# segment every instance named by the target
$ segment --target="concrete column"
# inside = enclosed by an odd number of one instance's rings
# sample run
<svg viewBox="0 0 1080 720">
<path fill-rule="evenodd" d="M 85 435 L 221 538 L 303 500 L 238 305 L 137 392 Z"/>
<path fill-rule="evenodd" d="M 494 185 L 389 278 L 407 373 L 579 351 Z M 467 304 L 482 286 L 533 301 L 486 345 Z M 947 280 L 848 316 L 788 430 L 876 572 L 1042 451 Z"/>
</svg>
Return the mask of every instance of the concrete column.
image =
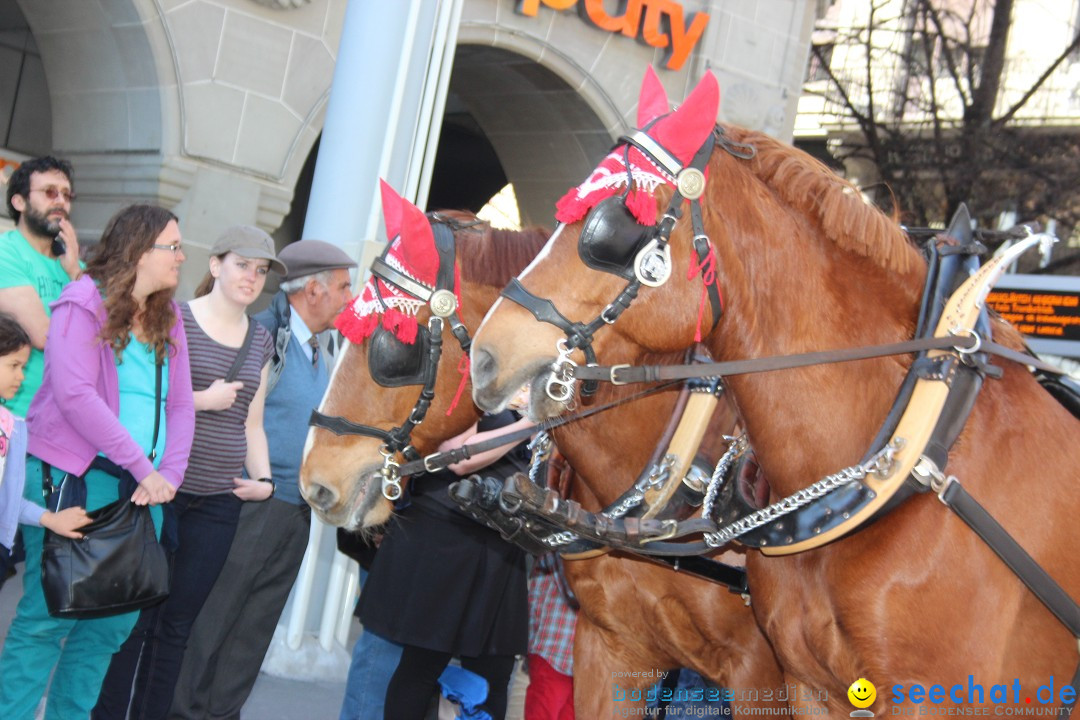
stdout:
<svg viewBox="0 0 1080 720">
<path fill-rule="evenodd" d="M 422 171 L 432 161 L 441 123 L 461 0 L 410 0 L 398 2 L 350 1 L 347 7 L 302 238 L 319 239 L 339 245 L 365 269 L 385 242 L 378 188 L 378 178 L 384 178 L 406 197 L 426 196 L 430 174 Z M 355 564 L 336 551 L 335 530 L 313 517 L 307 554 L 262 669 L 274 675 L 303 679 L 345 679 L 349 658 L 345 647 L 356 590 Z"/>
<path fill-rule="evenodd" d="M 414 144 L 427 139 L 417 136 L 417 130 L 433 120 L 437 128 L 441 123 L 442 107 L 424 107 L 423 95 L 431 90 L 430 73 L 440 59 L 441 48 L 434 47 L 439 22 L 446 18 L 445 6 L 454 4 L 454 0 L 409 0 L 401 2 L 366 2 L 352 0 L 347 8 L 303 235 L 338 244 L 366 268 L 375 243 L 383 243 L 377 179 L 384 178 L 407 197 L 416 197 L 404 188 Z M 419 118 L 422 106 L 431 116 L 437 111 L 438 118 Z"/>
</svg>

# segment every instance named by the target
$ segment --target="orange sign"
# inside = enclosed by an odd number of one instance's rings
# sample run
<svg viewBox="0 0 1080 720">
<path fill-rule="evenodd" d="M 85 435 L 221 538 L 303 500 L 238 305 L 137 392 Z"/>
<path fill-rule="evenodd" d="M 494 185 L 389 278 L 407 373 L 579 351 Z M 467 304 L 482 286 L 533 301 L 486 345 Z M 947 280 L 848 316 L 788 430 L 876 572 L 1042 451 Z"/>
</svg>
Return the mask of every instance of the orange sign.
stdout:
<svg viewBox="0 0 1080 720">
<path fill-rule="evenodd" d="M 987 299 L 988 305 L 1013 324 L 1021 333 L 1036 338 L 1080 340 L 1080 294 L 1075 292 L 1034 289 L 1013 290 L 1001 289 L 990 293 Z"/>
<path fill-rule="evenodd" d="M 600 29 L 614 33 L 620 33 L 628 37 L 640 37 L 648 45 L 666 50 L 666 68 L 673 70 L 681 68 L 703 33 L 709 18 L 709 14 L 701 12 L 685 14 L 681 4 L 672 0 L 627 0 L 620 4 L 623 8 L 621 16 L 609 14 L 604 7 L 604 0 L 517 0 L 517 13 L 535 17 L 541 4 L 555 10 L 566 10 L 577 6 L 577 13 L 587 22 Z"/>
</svg>

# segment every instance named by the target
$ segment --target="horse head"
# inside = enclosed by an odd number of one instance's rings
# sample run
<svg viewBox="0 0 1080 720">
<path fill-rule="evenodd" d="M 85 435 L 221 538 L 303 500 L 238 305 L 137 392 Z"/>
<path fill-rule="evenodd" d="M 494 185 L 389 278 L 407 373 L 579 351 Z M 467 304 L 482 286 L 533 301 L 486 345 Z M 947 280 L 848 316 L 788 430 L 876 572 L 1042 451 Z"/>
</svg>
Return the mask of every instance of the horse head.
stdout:
<svg viewBox="0 0 1080 720">
<path fill-rule="evenodd" d="M 610 153 L 581 185 L 570 190 L 557 204 L 556 218 L 561 223 L 544 251 L 504 293 L 516 302 L 501 298 L 486 318 L 473 354 L 473 378 L 476 402 L 483 408 L 497 407 L 521 385 L 532 381 L 531 409 L 537 419 L 557 414 L 566 406 L 545 393 L 553 362 L 566 342 L 567 325 L 580 336 L 588 332 L 587 342 L 609 362 L 628 362 L 634 346 L 644 351 L 670 352 L 694 343 L 679 324 L 663 320 L 657 311 L 682 306 L 675 286 L 686 283 L 661 283 L 638 296 L 641 285 L 636 276 L 642 266 L 679 280 L 693 270 L 692 256 L 673 241 L 668 252 L 642 257 L 643 249 L 651 242 L 651 228 L 670 200 L 677 180 L 674 169 L 661 163 L 688 165 L 713 131 L 720 93 L 715 78 L 709 73 L 676 112 L 670 114 L 667 97 L 656 75 L 648 68 L 639 100 L 637 124 L 665 147 L 650 146 L 662 159 L 643 149 L 623 143 Z M 575 361 L 593 361 L 580 342 L 573 348 Z M 624 332 L 629 326 L 648 328 L 647 339 Z M 610 321 L 630 300 L 634 302 L 618 322 Z M 557 315 L 562 323 L 537 322 L 537 313 L 546 319 Z M 676 223 L 681 230 L 688 217 Z M 557 297 L 557 306 L 546 304 Z M 626 351 L 613 350 L 621 344 Z M 514 336 L 513 343 L 501 342 Z"/>
<path fill-rule="evenodd" d="M 707 73 L 682 105 L 668 114 L 666 97 L 651 70 L 646 75 L 639 104 L 638 131 L 623 139 L 586 181 L 559 200 L 557 216 L 561 224 L 540 256 L 508 287 L 483 322 L 472 349 L 474 396 L 481 408 L 499 407 L 524 383 L 532 383 L 532 410 L 537 420 L 562 413 L 575 393 L 557 392 L 567 363 L 632 363 L 638 353 L 672 351 L 703 341 L 716 361 L 848 346 L 855 315 L 865 342 L 883 342 L 902 338 L 915 322 L 924 263 L 895 222 L 867 204 L 854 188 L 811 157 L 760 133 L 715 123 L 720 94 L 715 78 Z M 851 271 L 880 290 L 878 303 L 855 303 L 834 287 L 833 277 Z M 739 400 L 743 413 L 750 403 Z"/>
<path fill-rule="evenodd" d="M 335 323 L 347 340 L 339 362 L 309 434 L 300 480 L 301 493 L 326 523 L 356 529 L 383 524 L 391 515 L 393 494 L 400 491 L 389 472 L 405 459 L 435 451 L 441 441 L 460 433 L 480 416 L 466 394 L 468 379 L 467 339 L 495 298 L 499 287 L 532 257 L 547 235 L 541 230 L 521 232 L 519 241 L 492 242 L 493 231 L 469 213 L 441 212 L 428 216 L 383 183 L 382 198 L 388 238 L 387 252 L 375 262 L 365 288 Z"/>
</svg>

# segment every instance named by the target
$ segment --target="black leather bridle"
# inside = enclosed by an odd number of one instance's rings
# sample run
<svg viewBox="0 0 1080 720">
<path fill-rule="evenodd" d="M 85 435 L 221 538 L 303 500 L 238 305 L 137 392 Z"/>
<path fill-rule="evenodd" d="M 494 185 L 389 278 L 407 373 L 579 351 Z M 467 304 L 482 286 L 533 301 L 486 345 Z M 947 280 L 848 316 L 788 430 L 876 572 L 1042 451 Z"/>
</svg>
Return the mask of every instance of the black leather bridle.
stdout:
<svg viewBox="0 0 1080 720">
<path fill-rule="evenodd" d="M 704 229 L 700 201 L 705 189 L 704 170 L 717 143 L 738 157 L 750 158 L 756 153 L 754 147 L 729 140 L 718 125 L 696 153 L 690 165 L 685 166 L 648 134 L 648 128 L 620 138 L 617 146 L 623 146 L 628 187 L 622 195 L 608 198 L 597 204 L 585 219 L 579 239 L 578 253 L 588 267 L 625 278 L 627 285 L 591 322 L 573 322 L 559 311 L 552 300 L 540 297 L 527 290 L 517 278 L 512 279 L 501 295 L 527 309 L 538 321 L 556 325 L 567 337 L 558 343 L 558 357 L 551 366 L 552 373 L 545 388 L 549 397 L 558 402 L 568 402 L 574 394 L 573 368 L 577 364 L 569 357 L 576 348 L 583 352 L 587 365 L 598 364 L 592 338 L 600 328 L 614 323 L 636 298 L 642 286 L 660 286 L 669 278 L 671 270 L 669 236 L 682 214 L 682 201 L 689 200 L 694 237 L 693 242 L 699 263 L 705 263 L 712 250 Z M 629 153 L 631 146 L 675 179 L 676 190 L 660 220 L 644 231 L 626 208 L 625 200 L 633 184 Z M 716 284 L 707 284 L 714 329 L 722 314 L 722 304 Z M 582 394 L 595 392 L 597 381 L 583 382 Z"/>
<path fill-rule="evenodd" d="M 340 436 L 358 435 L 382 440 L 380 451 L 385 461 L 382 470 L 382 494 L 393 502 L 402 495 L 398 462 L 393 458 L 399 453 L 409 461 L 421 457 L 411 443 L 411 432 L 424 420 L 434 397 L 442 346 L 442 329 L 446 323 L 464 352 L 468 354 L 471 343 L 469 332 L 461 320 L 454 290 L 456 267 L 456 231 L 481 223 L 462 223 L 438 214 L 430 214 L 429 219 L 439 260 L 435 286 L 431 287 L 410 277 L 391 266 L 385 258 L 394 242 L 389 242 L 381 255 L 372 264 L 370 271 L 378 279 L 428 304 L 432 314 L 426 328 L 419 328 L 416 346 L 419 358 L 408 358 L 409 347 L 380 328 L 373 333 L 369 353 L 369 369 L 374 380 L 383 387 L 397 387 L 407 385 L 423 385 L 418 399 L 404 423 L 388 430 L 353 422 L 339 416 L 328 416 L 315 409 L 309 419 L 309 426 L 323 428 Z M 376 297 L 385 310 L 386 306 L 375 282 Z"/>
</svg>

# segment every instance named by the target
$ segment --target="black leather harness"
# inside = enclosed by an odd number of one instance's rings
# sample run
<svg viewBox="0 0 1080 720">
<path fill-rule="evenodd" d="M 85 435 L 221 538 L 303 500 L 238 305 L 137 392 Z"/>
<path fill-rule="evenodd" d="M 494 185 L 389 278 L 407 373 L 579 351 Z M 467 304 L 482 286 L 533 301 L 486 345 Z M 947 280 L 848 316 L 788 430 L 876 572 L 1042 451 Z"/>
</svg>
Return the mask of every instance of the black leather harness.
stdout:
<svg viewBox="0 0 1080 720">
<path fill-rule="evenodd" d="M 380 452 L 384 455 L 383 494 L 392 501 L 401 497 L 400 475 L 394 455 L 400 452 L 407 460 L 417 460 L 420 456 L 411 443 L 411 432 L 425 418 L 434 397 L 442 346 L 442 331 L 445 320 L 464 352 L 469 353 L 471 338 L 459 315 L 454 294 L 456 255 L 455 232 L 467 226 L 436 214 L 429 216 L 439 261 L 435 287 L 416 281 L 392 267 L 384 260 L 393 243 L 388 243 L 382 255 L 372 264 L 371 271 L 377 278 L 431 305 L 432 312 L 427 328 L 419 328 L 417 347 L 423 361 L 419 368 L 412 368 L 403 374 L 391 372 L 391 366 L 401 369 L 402 363 L 400 341 L 378 330 L 373 336 L 368 360 L 373 379 L 387 387 L 414 384 L 423 384 L 418 399 L 406 420 L 400 425 L 389 430 L 353 422 L 338 416 L 328 416 L 315 409 L 310 416 L 309 425 L 322 428 L 339 435 L 357 435 L 375 438 L 383 442 Z M 375 282 L 376 294 L 382 302 Z"/>
</svg>

